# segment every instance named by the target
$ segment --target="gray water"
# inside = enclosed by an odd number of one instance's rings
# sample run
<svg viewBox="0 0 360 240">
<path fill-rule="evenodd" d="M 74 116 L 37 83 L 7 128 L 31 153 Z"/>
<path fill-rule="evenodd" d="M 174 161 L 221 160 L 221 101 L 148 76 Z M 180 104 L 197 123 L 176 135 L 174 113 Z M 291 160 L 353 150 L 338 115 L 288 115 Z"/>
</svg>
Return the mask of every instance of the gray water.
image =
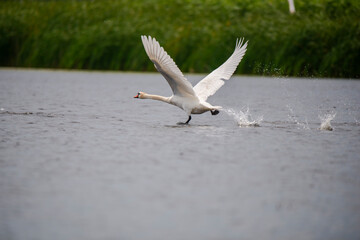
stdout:
<svg viewBox="0 0 360 240">
<path fill-rule="evenodd" d="M 0 74 L 0 240 L 16 240 L 29 239 L 39 240 L 140 239 L 158 240 L 167 239 L 225 240 L 252 239 L 360 239 L 360 82 L 350 80 L 306 79 L 251 77 L 234 77 L 209 99 L 210 103 L 223 106 L 224 110 L 217 117 L 210 114 L 194 115 L 188 127 L 175 124 L 188 118 L 183 111 L 173 106 L 157 101 L 134 99 L 138 91 L 169 96 L 171 92 L 165 80 L 158 73 L 148 74 L 100 72 L 13 70 L 1 69 Z M 319 129 L 327 118 L 333 131 Z M 191 82 L 196 83 L 204 75 L 190 75 Z"/>
</svg>

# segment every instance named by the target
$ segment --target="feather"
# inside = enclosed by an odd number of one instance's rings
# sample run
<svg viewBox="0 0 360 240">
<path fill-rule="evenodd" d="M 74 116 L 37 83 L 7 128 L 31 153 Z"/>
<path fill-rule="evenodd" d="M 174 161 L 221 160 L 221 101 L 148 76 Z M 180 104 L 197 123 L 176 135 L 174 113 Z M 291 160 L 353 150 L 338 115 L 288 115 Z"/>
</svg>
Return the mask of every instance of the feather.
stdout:
<svg viewBox="0 0 360 240">
<path fill-rule="evenodd" d="M 196 97 L 196 95 L 191 84 L 184 76 L 171 57 L 167 53 L 160 45 L 156 39 L 150 36 L 146 37 L 147 36 L 141 36 L 142 41 L 146 52 L 151 61 L 154 63 L 156 69 L 162 74 L 169 84 L 172 90 L 174 95 L 181 96 L 186 97 L 184 96 L 189 96 Z"/>
<path fill-rule="evenodd" d="M 229 59 L 203 79 L 194 87 L 194 91 L 201 101 L 206 101 L 208 97 L 212 95 L 219 89 L 224 85 L 225 81 L 230 79 L 244 55 L 246 51 L 248 41 L 244 45 L 243 42 L 245 40 L 241 39 L 241 40 L 237 39 L 235 49 L 233 53 L 229 58 Z"/>
</svg>

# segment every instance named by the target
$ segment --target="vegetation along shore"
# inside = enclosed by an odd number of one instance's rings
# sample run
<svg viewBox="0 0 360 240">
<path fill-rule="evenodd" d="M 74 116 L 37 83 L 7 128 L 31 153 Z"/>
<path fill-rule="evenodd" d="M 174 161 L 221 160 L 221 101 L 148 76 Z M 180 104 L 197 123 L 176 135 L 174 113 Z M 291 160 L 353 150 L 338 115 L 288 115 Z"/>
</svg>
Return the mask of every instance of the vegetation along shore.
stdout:
<svg viewBox="0 0 360 240">
<path fill-rule="evenodd" d="M 140 35 L 150 35 L 156 38 L 184 72 L 209 72 L 217 67 L 229 57 L 235 46 L 236 38 L 243 37 L 249 41 L 248 50 L 236 73 L 277 76 L 331 77 L 360 78 L 360 0 L 295 0 L 296 12 L 290 15 L 287 0 L 177 0 L 173 1 L 159 0 L 53 1 L 28 1 L 0 1 L 0 66 L 78 69 L 141 71 L 156 71 L 147 57 L 141 42 Z"/>
</svg>

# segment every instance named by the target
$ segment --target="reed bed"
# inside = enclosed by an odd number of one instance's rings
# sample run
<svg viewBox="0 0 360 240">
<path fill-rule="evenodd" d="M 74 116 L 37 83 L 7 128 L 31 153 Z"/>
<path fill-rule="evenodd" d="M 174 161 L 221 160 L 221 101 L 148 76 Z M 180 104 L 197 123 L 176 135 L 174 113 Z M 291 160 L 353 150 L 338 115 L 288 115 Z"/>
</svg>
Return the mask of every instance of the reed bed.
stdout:
<svg viewBox="0 0 360 240">
<path fill-rule="evenodd" d="M 177 0 L 173 1 L 157 0 L 134 0 L 74 1 L 0 1 L 0 66 L 78 69 L 141 71 L 154 71 L 154 67 L 147 57 L 141 42 L 140 35 L 150 35 L 157 38 L 161 44 L 173 58 L 183 72 L 209 72 L 218 66 L 229 57 L 233 50 L 236 38 L 243 37 L 249 41 L 248 50 L 237 71 L 238 74 L 249 74 L 279 76 L 360 78 L 360 0 L 295 0 L 296 14 L 290 14 L 286 0 Z"/>
</svg>

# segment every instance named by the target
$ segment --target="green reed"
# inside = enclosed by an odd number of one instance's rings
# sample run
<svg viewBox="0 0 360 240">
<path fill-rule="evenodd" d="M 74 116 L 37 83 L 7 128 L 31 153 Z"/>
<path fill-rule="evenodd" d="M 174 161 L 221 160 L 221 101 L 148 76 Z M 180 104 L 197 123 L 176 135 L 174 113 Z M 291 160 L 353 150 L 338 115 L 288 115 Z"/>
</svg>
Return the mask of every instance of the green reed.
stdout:
<svg viewBox="0 0 360 240">
<path fill-rule="evenodd" d="M 174 1 L 138 0 L 68 1 L 0 1 L 0 66 L 82 69 L 92 69 L 138 71 L 154 71 L 153 65 L 147 58 L 140 39 L 140 35 L 149 35 L 156 37 L 184 72 L 209 72 L 221 64 L 232 53 L 236 38 L 243 37 L 249 41 L 248 50 L 242 62 L 238 68 L 237 73 L 277 76 L 334 77 L 360 78 L 360 4 L 358 0 L 295 0 L 297 14 L 289 14 L 287 0 L 180 0 Z"/>
</svg>

